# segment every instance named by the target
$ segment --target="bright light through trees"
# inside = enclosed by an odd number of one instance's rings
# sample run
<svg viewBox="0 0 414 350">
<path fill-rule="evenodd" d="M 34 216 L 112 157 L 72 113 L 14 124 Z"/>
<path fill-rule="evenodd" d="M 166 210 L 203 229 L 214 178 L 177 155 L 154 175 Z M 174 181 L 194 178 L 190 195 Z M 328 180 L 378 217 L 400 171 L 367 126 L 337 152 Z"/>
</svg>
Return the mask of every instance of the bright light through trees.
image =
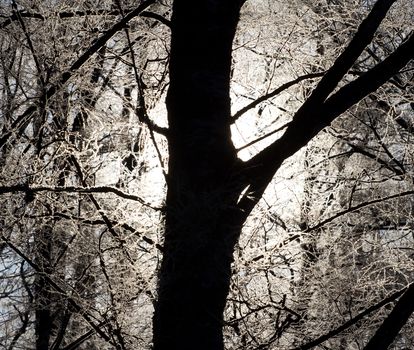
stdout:
<svg viewBox="0 0 414 350">
<path fill-rule="evenodd" d="M 188 3 L 173 1 L 89 0 L 23 1 L 0 1 L 0 347 L 7 349 L 165 349 L 322 349 L 414 349 L 412 309 L 414 229 L 414 170 L 413 1 L 261 0 Z"/>
</svg>

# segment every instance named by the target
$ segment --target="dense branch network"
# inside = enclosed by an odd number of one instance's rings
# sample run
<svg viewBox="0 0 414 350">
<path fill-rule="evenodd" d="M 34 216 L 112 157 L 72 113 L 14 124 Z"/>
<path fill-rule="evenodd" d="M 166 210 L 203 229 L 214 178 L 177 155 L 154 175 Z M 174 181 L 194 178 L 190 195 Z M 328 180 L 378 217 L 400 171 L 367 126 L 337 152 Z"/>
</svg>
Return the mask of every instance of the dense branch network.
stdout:
<svg viewBox="0 0 414 350">
<path fill-rule="evenodd" d="M 357 39 L 363 42 L 371 39 L 373 34 L 393 2 L 388 2 L 388 6 L 384 8 L 380 6 L 383 1 L 378 1 L 376 10 L 381 12 L 380 16 L 374 10 L 360 28 L 348 47 L 340 57 L 317 86 L 311 96 L 296 113 L 283 136 L 245 163 L 242 168 L 247 169 L 249 189 L 246 196 L 239 202 L 240 208 L 248 215 L 251 211 L 282 162 L 304 146 L 320 131 L 327 126 L 336 118 L 356 103 L 378 88 L 401 70 L 408 62 L 414 58 L 414 35 L 410 36 L 404 43 L 382 62 L 358 78 L 341 88 L 331 96 L 327 98 L 339 81 L 351 66 L 365 47 L 358 44 L 354 49 L 354 44 Z M 365 26 L 372 26 L 370 31 L 366 32 Z M 361 36 L 366 36 L 366 40 L 362 40 Z M 347 55 L 350 49 L 352 54 Z M 250 198 L 256 198 L 253 202 Z"/>
</svg>

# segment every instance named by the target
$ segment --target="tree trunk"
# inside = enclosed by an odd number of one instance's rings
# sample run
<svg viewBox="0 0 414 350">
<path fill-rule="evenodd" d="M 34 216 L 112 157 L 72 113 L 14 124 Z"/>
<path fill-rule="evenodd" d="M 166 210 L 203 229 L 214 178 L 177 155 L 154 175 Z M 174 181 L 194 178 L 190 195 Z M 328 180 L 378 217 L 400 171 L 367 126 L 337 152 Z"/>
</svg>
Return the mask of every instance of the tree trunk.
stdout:
<svg viewBox="0 0 414 350">
<path fill-rule="evenodd" d="M 223 313 L 229 288 L 233 247 L 240 231 L 239 227 L 229 227 L 237 199 L 238 189 L 231 186 L 232 179 L 231 175 L 236 162 L 236 154 L 230 137 L 230 100 L 229 93 L 232 43 L 238 20 L 240 0 L 202 0 L 192 3 L 176 0 L 173 7 L 170 72 L 170 86 L 167 99 L 169 126 L 169 166 L 166 223 L 163 261 L 159 273 L 158 299 L 154 316 L 154 350 L 167 349 L 223 349 Z"/>
<path fill-rule="evenodd" d="M 49 349 L 50 340 L 52 333 L 53 318 L 51 309 L 52 297 L 52 293 L 45 277 L 50 275 L 52 271 L 51 264 L 51 235 L 52 231 L 50 226 L 46 225 L 36 232 L 35 239 L 35 260 L 37 264 L 41 269 L 43 273 L 37 273 L 35 277 L 34 289 L 35 303 L 36 301 L 35 318 L 36 350 L 45 350 Z"/>
<path fill-rule="evenodd" d="M 412 57 L 413 35 L 381 63 L 333 94 L 335 88 L 372 38 L 376 29 L 395 0 L 379 0 L 370 14 L 362 23 L 353 39 L 296 114 L 283 135 L 248 161 L 239 166 L 230 135 L 230 102 L 229 93 L 232 44 L 243 0 L 201 0 L 194 2 L 175 0 L 173 7 L 170 65 L 170 86 L 167 98 L 169 126 L 169 163 L 164 254 L 159 274 L 158 299 L 155 307 L 153 333 L 155 350 L 174 349 L 220 350 L 224 348 L 222 335 L 223 315 L 230 283 L 233 248 L 238 239 L 244 220 L 254 207 L 283 161 L 303 147 L 320 131 L 346 110 L 383 84 L 409 62 Z M 245 194 L 241 195 L 243 184 L 249 186 Z"/>
</svg>

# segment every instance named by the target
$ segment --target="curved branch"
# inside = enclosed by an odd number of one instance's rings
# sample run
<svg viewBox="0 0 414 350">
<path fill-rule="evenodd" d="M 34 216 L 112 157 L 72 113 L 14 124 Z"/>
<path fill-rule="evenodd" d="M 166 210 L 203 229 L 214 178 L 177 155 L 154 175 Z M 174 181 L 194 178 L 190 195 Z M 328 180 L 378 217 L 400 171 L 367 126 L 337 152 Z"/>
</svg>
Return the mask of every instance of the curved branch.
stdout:
<svg viewBox="0 0 414 350">
<path fill-rule="evenodd" d="M 314 231 L 318 229 L 340 217 L 347 214 L 371 205 L 374 204 L 405 196 L 414 195 L 414 191 L 412 189 L 411 191 L 407 191 L 388 196 L 383 197 L 379 198 L 373 200 L 358 204 L 358 205 L 350 207 L 347 209 L 339 212 L 330 217 L 311 227 L 307 228 L 304 232 L 309 232 Z"/>
<path fill-rule="evenodd" d="M 141 204 L 154 210 L 163 210 L 163 208 L 154 206 L 144 201 L 141 197 L 124 192 L 116 188 L 111 187 L 107 186 L 85 187 L 70 186 L 60 187 L 36 186 L 30 186 L 26 184 L 17 184 L 19 185 L 5 186 L 0 186 L 0 194 L 19 192 L 24 192 L 33 194 L 39 192 L 55 192 L 62 193 L 60 192 L 71 193 L 85 193 L 89 194 L 94 193 L 111 193 L 116 195 L 122 198 L 130 200 L 139 202 Z"/>
<path fill-rule="evenodd" d="M 171 28 L 171 21 L 167 19 L 161 15 L 150 11 L 145 11 L 141 13 L 141 16 L 144 17 L 151 18 L 156 20 L 163 24 L 169 28 Z"/>
<path fill-rule="evenodd" d="M 258 105 L 263 102 L 271 98 L 276 96 L 285 90 L 289 88 L 294 85 L 295 85 L 304 80 L 321 77 L 327 72 L 323 72 L 313 73 L 303 75 L 295 79 L 283 84 L 271 92 L 260 97 L 239 110 L 232 116 L 231 122 L 234 123 L 238 119 L 244 114 Z"/>
<path fill-rule="evenodd" d="M 289 121 L 278 128 L 265 134 L 250 142 L 242 146 L 235 150 L 238 152 L 253 145 L 258 142 L 259 142 L 288 127 L 290 123 Z"/>
</svg>

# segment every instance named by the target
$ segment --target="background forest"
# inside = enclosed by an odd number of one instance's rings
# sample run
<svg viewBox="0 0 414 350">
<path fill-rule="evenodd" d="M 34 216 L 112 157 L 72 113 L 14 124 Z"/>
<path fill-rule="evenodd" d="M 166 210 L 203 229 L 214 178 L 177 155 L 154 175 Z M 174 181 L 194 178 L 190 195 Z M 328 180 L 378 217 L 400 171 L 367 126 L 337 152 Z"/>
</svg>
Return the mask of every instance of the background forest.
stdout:
<svg viewBox="0 0 414 350">
<path fill-rule="evenodd" d="M 157 294 L 157 275 L 162 258 L 169 135 L 165 99 L 169 84 L 170 38 L 172 5 L 170 1 L 89 0 L 2 0 L 0 6 L 0 348 L 4 349 L 68 350 L 77 349 L 151 349 L 152 323 Z M 400 73 L 341 115 L 297 153 L 285 160 L 249 217 L 235 249 L 230 289 L 225 310 L 223 328 L 225 349 L 363 349 L 414 278 L 414 64 L 413 59 Z M 243 5 L 233 46 L 230 96 L 232 103 L 231 136 L 240 159 L 248 160 L 283 135 L 294 115 L 354 35 L 375 2 L 368 0 L 292 0 L 249 0 Z M 339 89 L 385 59 L 412 34 L 414 27 L 414 1 L 400 0 L 393 5 L 371 41 L 339 84 Z M 389 349 L 414 349 L 414 318 L 409 318 Z"/>
</svg>

